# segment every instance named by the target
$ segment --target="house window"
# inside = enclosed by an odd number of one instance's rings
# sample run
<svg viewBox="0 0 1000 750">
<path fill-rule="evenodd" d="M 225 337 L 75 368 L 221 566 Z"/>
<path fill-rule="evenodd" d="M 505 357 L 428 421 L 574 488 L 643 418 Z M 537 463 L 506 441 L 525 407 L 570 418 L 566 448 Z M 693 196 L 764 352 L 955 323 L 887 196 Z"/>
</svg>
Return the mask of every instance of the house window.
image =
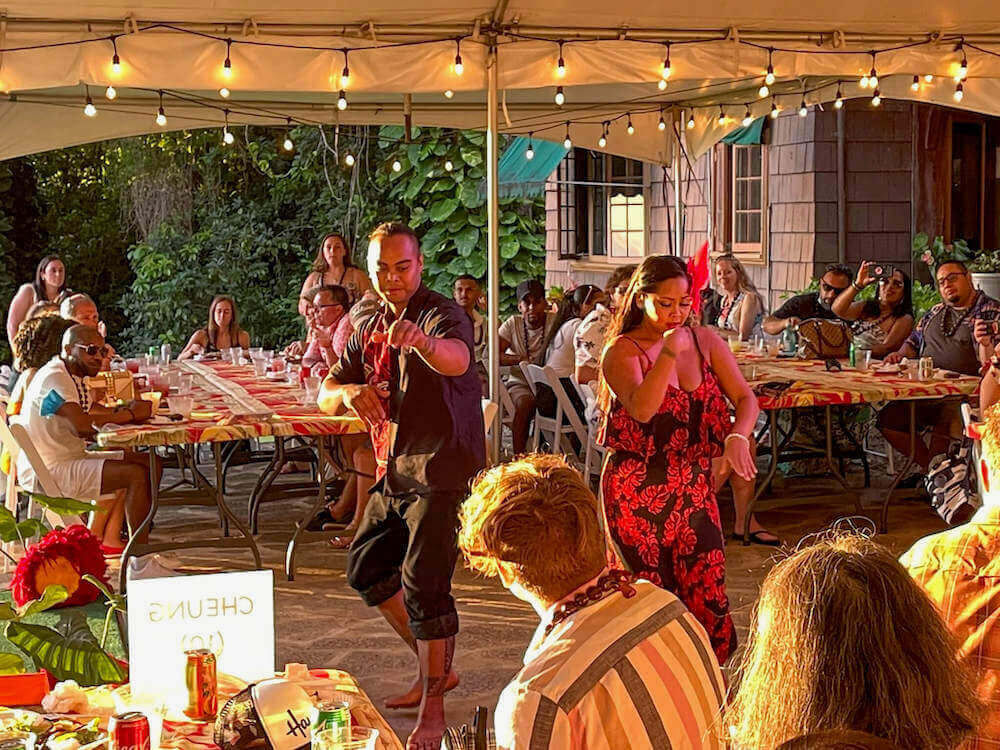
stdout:
<svg viewBox="0 0 1000 750">
<path fill-rule="evenodd" d="M 718 147 L 723 157 L 718 165 L 717 174 L 719 188 L 717 192 L 718 220 L 721 243 L 728 251 L 747 262 L 765 263 L 767 255 L 767 148 L 759 144 L 747 145 L 722 145 Z"/>
</svg>

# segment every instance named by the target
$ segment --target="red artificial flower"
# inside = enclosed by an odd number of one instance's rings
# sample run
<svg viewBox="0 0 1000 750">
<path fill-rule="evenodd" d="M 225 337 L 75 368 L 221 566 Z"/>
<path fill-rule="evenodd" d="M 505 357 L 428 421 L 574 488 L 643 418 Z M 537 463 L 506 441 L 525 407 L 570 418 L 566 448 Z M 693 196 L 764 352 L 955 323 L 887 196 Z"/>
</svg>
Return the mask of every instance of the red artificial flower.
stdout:
<svg viewBox="0 0 1000 750">
<path fill-rule="evenodd" d="M 49 584 L 65 585 L 70 595 L 59 607 L 86 605 L 96 600 L 99 595 L 98 589 L 81 578 L 86 573 L 107 584 L 107 565 L 101 550 L 99 541 L 84 525 L 76 524 L 67 528 L 52 530 L 37 543 L 28 548 L 18 563 L 10 584 L 13 600 L 19 606 L 39 598 Z"/>
</svg>

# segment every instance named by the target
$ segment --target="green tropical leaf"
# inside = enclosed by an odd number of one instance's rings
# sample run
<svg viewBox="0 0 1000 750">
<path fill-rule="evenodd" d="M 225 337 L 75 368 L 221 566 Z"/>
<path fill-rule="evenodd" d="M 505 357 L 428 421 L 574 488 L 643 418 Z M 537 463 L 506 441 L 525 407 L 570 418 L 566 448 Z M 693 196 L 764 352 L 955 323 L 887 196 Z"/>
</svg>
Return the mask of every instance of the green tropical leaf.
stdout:
<svg viewBox="0 0 1000 750">
<path fill-rule="evenodd" d="M 31 518 L 23 521 L 17 524 L 17 531 L 21 539 L 30 539 L 36 537 L 43 537 L 50 529 L 42 520 Z"/>
<path fill-rule="evenodd" d="M 478 167 L 483 164 L 483 155 L 481 149 L 470 145 L 463 145 L 460 149 L 462 160 L 471 167 Z"/>
<path fill-rule="evenodd" d="M 459 204 L 458 200 L 453 198 L 447 198 L 449 199 L 439 200 L 432 204 L 428 212 L 431 219 L 436 222 L 441 222 L 448 218 L 457 208 Z"/>
<path fill-rule="evenodd" d="M 476 185 L 471 182 L 467 182 L 461 185 L 459 192 L 459 198 L 463 205 L 468 209 L 477 208 L 485 204 L 485 200 L 480 194 Z"/>
<path fill-rule="evenodd" d="M 469 256 L 476 247 L 479 240 L 480 234 L 479 229 L 474 226 L 468 226 L 458 233 L 454 238 L 459 255 L 465 257 Z"/>
<path fill-rule="evenodd" d="M 5 675 L 20 674 L 26 672 L 27 668 L 22 658 L 16 654 L 8 653 L 0 653 L 0 675 Z"/>
<path fill-rule="evenodd" d="M 33 660 L 36 667 L 46 669 L 58 680 L 74 679 L 83 687 L 124 682 L 127 678 L 127 673 L 119 663 L 100 647 L 90 630 L 82 613 L 73 613 L 62 622 L 58 630 L 43 626 L 13 622 L 8 623 L 5 632 L 7 639 Z"/>
<path fill-rule="evenodd" d="M 55 513 L 61 516 L 65 516 L 88 513 L 96 509 L 96 501 L 84 501 L 67 498 L 50 497 L 42 494 L 32 493 L 31 497 L 34 502 Z"/>
<path fill-rule="evenodd" d="M 407 201 L 412 201 L 420 192 L 428 180 L 426 176 L 417 176 L 410 181 L 403 192 L 402 197 Z"/>
<path fill-rule="evenodd" d="M 520 249 L 520 245 L 516 237 L 505 237 L 500 240 L 499 246 L 499 250 L 501 258 L 509 260 L 514 258 L 517 256 Z"/>
<path fill-rule="evenodd" d="M 487 224 L 487 215 L 485 211 L 480 211 L 469 214 L 469 223 L 474 226 L 479 227 L 485 227 Z"/>
<path fill-rule="evenodd" d="M 35 600 L 29 602 L 18 608 L 17 612 L 18 618 L 22 619 L 49 609 L 63 602 L 69 597 L 69 593 L 65 586 L 55 584 L 50 584 L 44 591 L 41 597 Z"/>
</svg>

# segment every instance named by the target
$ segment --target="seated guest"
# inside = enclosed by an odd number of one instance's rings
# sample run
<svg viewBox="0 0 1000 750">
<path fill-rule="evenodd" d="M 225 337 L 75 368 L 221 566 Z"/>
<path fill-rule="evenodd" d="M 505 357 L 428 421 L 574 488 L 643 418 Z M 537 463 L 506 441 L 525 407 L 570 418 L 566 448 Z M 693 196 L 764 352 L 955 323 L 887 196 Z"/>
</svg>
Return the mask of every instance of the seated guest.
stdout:
<svg viewBox="0 0 1000 750">
<path fill-rule="evenodd" d="M 914 320 L 910 279 L 901 269 L 891 267 L 891 274 L 878 279 L 878 289 L 876 298 L 865 301 L 855 301 L 856 294 L 877 281 L 871 274 L 871 262 L 865 260 L 860 266 L 856 280 L 835 299 L 832 311 L 843 320 L 854 321 L 852 327 L 855 349 L 871 351 L 873 357 L 881 358 L 890 353 L 897 351 L 912 331 Z"/>
<path fill-rule="evenodd" d="M 349 303 L 348 294 L 344 288 L 336 285 L 319 287 L 311 303 L 308 317 L 310 328 L 307 336 L 308 346 L 303 354 L 302 365 L 307 366 L 324 365 L 329 368 L 340 357 L 353 330 L 348 312 Z"/>
<path fill-rule="evenodd" d="M 506 750 L 672 748 L 713 749 L 726 747 L 715 726 L 724 701 L 724 684 L 705 629 L 674 595 L 649 582 L 606 568 L 606 549 L 597 500 L 578 472 L 558 456 L 533 454 L 486 471 L 476 481 L 460 512 L 459 544 L 471 569 L 497 578 L 516 597 L 532 605 L 541 620 L 519 672 L 500 695 L 495 716 L 497 746 Z"/>
<path fill-rule="evenodd" d="M 42 300 L 33 304 L 27 311 L 26 319 L 50 315 L 60 316 L 60 304 L 46 300 Z"/>
<path fill-rule="evenodd" d="M 997 343 L 990 356 L 989 363 L 982 378 L 980 385 L 980 414 L 986 415 L 988 407 L 1000 402 L 1000 343 Z"/>
<path fill-rule="evenodd" d="M 310 287 L 307 289 L 303 289 L 299 298 L 298 309 L 305 324 L 306 332 L 306 337 L 300 340 L 294 341 L 286 346 L 282 353 L 287 357 L 301 357 L 308 346 L 308 333 L 312 311 L 312 302 L 319 287 Z"/>
<path fill-rule="evenodd" d="M 1000 410 L 994 408 L 986 412 L 986 421 L 980 426 L 982 455 L 976 470 L 980 476 L 982 506 L 966 524 L 920 539 L 899 560 L 934 603 L 957 640 L 959 659 L 972 669 L 977 680 L 979 697 L 987 703 L 987 716 L 969 746 L 977 748 L 1000 747 L 1000 627 L 997 622 L 995 603 L 1000 592 L 1000 577 L 996 568 L 1000 557 Z"/>
<path fill-rule="evenodd" d="M 74 324 L 63 336 L 61 354 L 39 369 L 26 390 L 21 414 L 17 419 L 25 428 L 40 456 L 58 484 L 55 490 L 65 497 L 93 502 L 99 495 L 116 493 L 116 499 L 96 511 L 97 518 L 91 525 L 107 554 L 121 554 L 120 532 L 125 517 L 131 530 L 136 530 L 148 512 L 150 480 L 146 457 L 118 451 L 88 452 L 86 440 L 94 435 L 96 427 L 109 423 L 122 424 L 145 421 L 151 417 L 151 401 L 136 400 L 112 409 L 91 402 L 83 378 L 96 375 L 107 352 L 103 339 L 95 328 Z M 29 491 L 42 491 L 24 453 L 19 456 L 17 468 L 20 481 Z"/>
<path fill-rule="evenodd" d="M 808 292 L 791 297 L 777 310 L 771 315 L 766 317 L 762 324 L 763 331 L 772 335 L 778 335 L 789 325 L 794 326 L 805 320 L 814 318 L 836 320 L 838 315 L 831 308 L 837 297 L 849 287 L 854 276 L 848 267 L 840 264 L 832 264 L 827 266 L 819 282 L 819 290 L 815 292 Z"/>
<path fill-rule="evenodd" d="M 543 286 L 537 280 L 522 281 L 516 288 L 519 314 L 514 315 L 503 323 L 498 332 L 501 366 L 510 366 L 511 370 L 506 383 L 509 394 L 515 406 L 515 412 L 512 425 L 513 449 L 515 455 L 525 452 L 530 427 L 536 408 L 535 398 L 519 367 L 520 362 L 541 365 L 549 343 L 554 335 L 558 324 L 558 316 L 548 310 Z"/>
<path fill-rule="evenodd" d="M 597 305 L 604 302 L 604 292 L 594 285 L 580 285 L 567 296 L 563 312 L 563 320 L 552 339 L 546 353 L 545 364 L 553 369 L 560 378 L 568 378 L 575 373 L 575 354 L 574 343 L 575 335 L 584 318 L 592 312 Z"/>
<path fill-rule="evenodd" d="M 344 235 L 335 232 L 325 235 L 320 244 L 308 275 L 303 284 L 299 304 L 299 313 L 304 315 L 306 306 L 303 300 L 306 290 L 325 285 L 337 285 L 346 289 L 351 306 L 366 292 L 372 290 L 371 282 L 362 269 L 355 266 L 353 262 L 350 248 Z"/>
<path fill-rule="evenodd" d="M 610 276 L 604 290 L 604 301 L 597 301 L 593 310 L 584 316 L 574 336 L 575 368 L 575 378 L 578 383 L 589 385 L 596 391 L 599 369 L 599 361 L 604 349 L 606 329 L 611 322 L 613 312 L 621 305 L 631 277 L 636 268 L 634 264 L 618 267 Z"/>
<path fill-rule="evenodd" d="M 108 338 L 106 326 L 100 318 L 96 304 L 88 295 L 81 293 L 76 293 L 65 298 L 59 307 L 61 317 L 67 320 L 96 329 L 104 339 Z M 111 358 L 115 355 L 115 349 L 107 343 L 108 355 L 102 365 L 102 370 L 108 370 Z"/>
<path fill-rule="evenodd" d="M 192 335 L 178 359 L 188 359 L 198 354 L 218 352 L 235 347 L 241 347 L 245 350 L 250 347 L 250 335 L 240 327 L 238 321 L 238 313 L 234 300 L 229 295 L 216 295 L 210 304 L 207 326 L 198 330 Z"/>
<path fill-rule="evenodd" d="M 488 393 L 487 353 L 486 320 L 477 308 L 482 300 L 482 292 L 480 284 L 476 278 L 468 274 L 462 274 L 456 278 L 453 287 L 453 298 L 465 311 L 473 322 L 474 338 L 474 361 L 483 389 L 484 394 Z"/>
<path fill-rule="evenodd" d="M 749 340 L 759 327 L 764 310 L 763 301 L 742 264 L 738 259 L 730 255 L 724 255 L 715 260 L 715 268 L 717 287 L 720 297 L 720 313 L 715 325 L 723 332 L 743 340 Z"/>
<path fill-rule="evenodd" d="M 992 332 L 986 319 L 1000 315 L 1000 303 L 973 287 L 969 273 L 963 262 L 947 260 L 936 269 L 936 278 L 942 301 L 931 309 L 918 323 L 915 329 L 898 350 L 885 356 L 886 363 L 897 363 L 904 358 L 930 357 L 935 367 L 970 375 L 979 375 L 982 352 L 992 350 Z M 915 461 L 925 472 L 932 457 L 946 452 L 952 438 L 961 435 L 960 401 L 921 401 L 916 404 L 916 425 L 931 426 L 930 447 L 919 437 L 916 443 Z M 910 454 L 910 405 L 904 402 L 893 402 L 883 409 L 878 418 L 878 427 L 889 443 L 904 456 Z M 912 485 L 918 478 L 907 483 Z"/>
<path fill-rule="evenodd" d="M 765 577 L 750 629 L 748 643 L 734 683 L 740 685 L 724 718 L 732 747 L 741 750 L 768 750 L 801 735 L 828 730 L 856 730 L 872 734 L 902 748 L 954 748 L 973 734 L 983 712 L 969 673 L 956 656 L 953 639 L 930 601 L 886 548 L 858 534 L 824 538 L 776 564 Z"/>
</svg>

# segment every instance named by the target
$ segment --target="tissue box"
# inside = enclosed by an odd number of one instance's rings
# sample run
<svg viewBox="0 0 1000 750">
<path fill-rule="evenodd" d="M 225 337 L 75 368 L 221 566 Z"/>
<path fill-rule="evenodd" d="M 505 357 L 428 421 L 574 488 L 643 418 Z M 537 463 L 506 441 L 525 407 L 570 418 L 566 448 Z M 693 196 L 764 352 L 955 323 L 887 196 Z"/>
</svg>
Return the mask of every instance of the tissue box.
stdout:
<svg viewBox="0 0 1000 750">
<path fill-rule="evenodd" d="M 135 387 L 132 373 L 127 371 L 110 371 L 100 372 L 97 376 L 85 378 L 84 382 L 90 392 L 91 399 L 110 405 L 122 401 L 130 401 L 135 399 Z"/>
</svg>

